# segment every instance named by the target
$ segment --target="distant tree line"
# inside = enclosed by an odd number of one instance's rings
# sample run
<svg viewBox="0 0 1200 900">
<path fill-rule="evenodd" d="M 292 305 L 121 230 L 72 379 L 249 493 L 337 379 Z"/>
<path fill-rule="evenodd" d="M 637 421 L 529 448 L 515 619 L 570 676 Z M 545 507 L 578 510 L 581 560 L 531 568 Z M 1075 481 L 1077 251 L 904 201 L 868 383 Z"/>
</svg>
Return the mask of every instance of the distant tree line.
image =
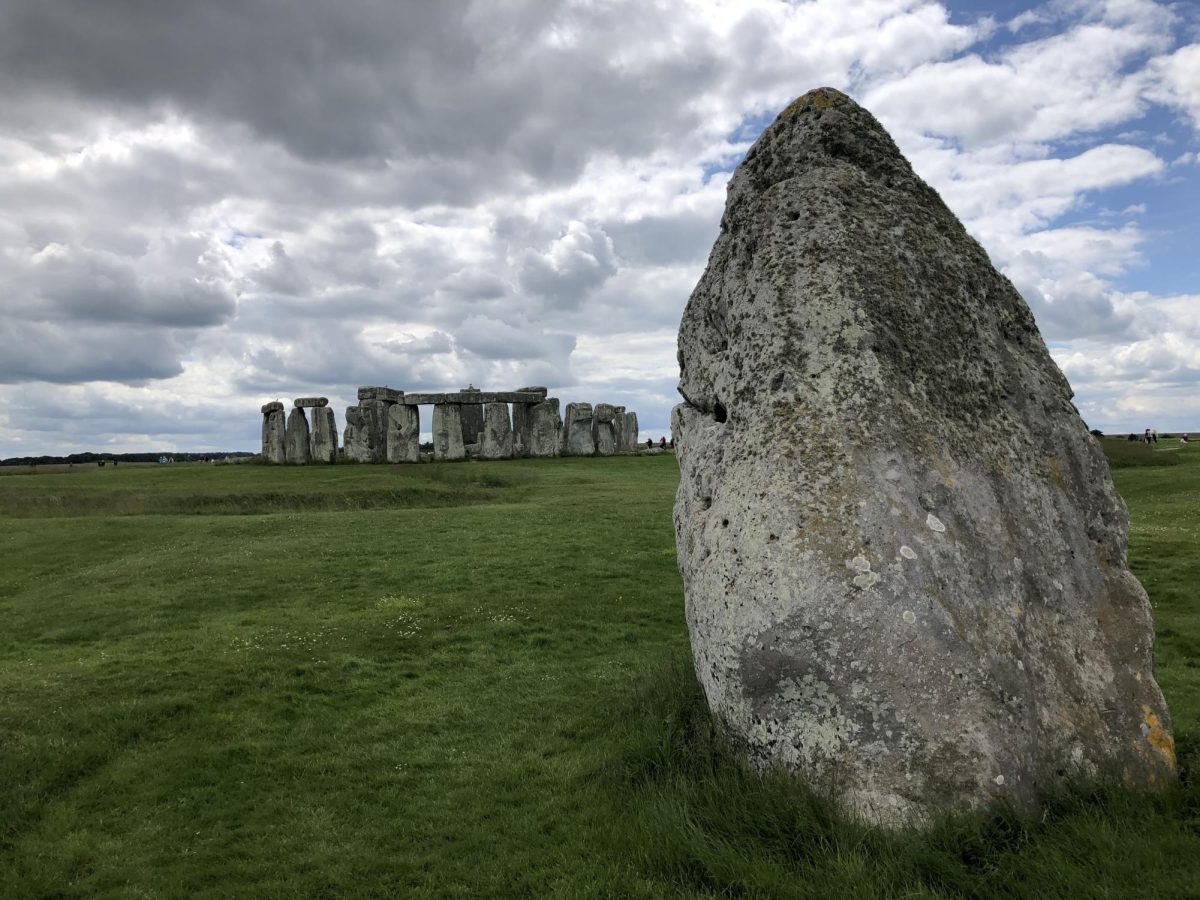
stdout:
<svg viewBox="0 0 1200 900">
<path fill-rule="evenodd" d="M 97 463 L 101 461 L 110 461 L 134 463 L 156 462 L 164 455 L 178 462 L 191 462 L 215 459 L 252 457 L 257 454 L 241 451 L 232 452 L 188 453 L 170 453 L 154 452 L 109 454 L 88 452 L 59 456 L 44 455 L 8 458 L 0 461 L 0 466 L 18 466 Z"/>
</svg>

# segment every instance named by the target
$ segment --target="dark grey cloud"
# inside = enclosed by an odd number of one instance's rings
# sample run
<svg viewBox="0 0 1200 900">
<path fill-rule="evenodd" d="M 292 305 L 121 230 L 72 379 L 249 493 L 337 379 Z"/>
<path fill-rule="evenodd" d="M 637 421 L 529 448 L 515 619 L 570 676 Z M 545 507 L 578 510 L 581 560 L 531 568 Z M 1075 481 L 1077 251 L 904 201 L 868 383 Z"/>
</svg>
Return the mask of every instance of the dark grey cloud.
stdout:
<svg viewBox="0 0 1200 900">
<path fill-rule="evenodd" d="M 101 380 L 140 384 L 156 379 L 170 378 L 182 372 L 181 358 L 185 348 L 174 334 L 159 330 L 126 326 L 84 326 L 61 323 L 32 323 L 0 317 L 0 384 L 42 381 L 64 384 Z"/>
</svg>

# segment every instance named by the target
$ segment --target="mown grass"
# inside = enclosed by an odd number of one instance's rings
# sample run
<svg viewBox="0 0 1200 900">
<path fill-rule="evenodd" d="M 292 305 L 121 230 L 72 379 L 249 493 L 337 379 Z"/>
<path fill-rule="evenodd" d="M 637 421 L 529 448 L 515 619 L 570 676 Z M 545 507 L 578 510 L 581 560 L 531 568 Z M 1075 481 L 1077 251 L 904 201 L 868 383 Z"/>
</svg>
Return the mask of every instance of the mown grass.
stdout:
<svg viewBox="0 0 1200 900">
<path fill-rule="evenodd" d="M 1006 814 L 948 821 L 922 834 L 886 834 L 840 820 L 829 803 L 786 779 L 756 777 L 731 757 L 706 715 L 689 664 L 670 514 L 677 473 L 669 457 L 410 466 L 121 468 L 0 483 L 0 895 L 22 897 L 475 896 L 1193 896 L 1200 881 L 1200 800 L 1192 779 L 1159 798 L 1084 786 L 1053 800 L 1037 821 Z M 1157 608 L 1160 680 L 1173 707 L 1183 766 L 1196 767 L 1200 715 L 1199 626 L 1191 593 L 1199 575 L 1200 455 L 1188 447 L 1175 467 L 1125 467 L 1116 474 L 1133 512 L 1131 557 Z M 334 505 L 343 494 L 388 498 L 376 508 Z M 51 514 L 33 512 L 39 491 L 62 498 Z"/>
</svg>

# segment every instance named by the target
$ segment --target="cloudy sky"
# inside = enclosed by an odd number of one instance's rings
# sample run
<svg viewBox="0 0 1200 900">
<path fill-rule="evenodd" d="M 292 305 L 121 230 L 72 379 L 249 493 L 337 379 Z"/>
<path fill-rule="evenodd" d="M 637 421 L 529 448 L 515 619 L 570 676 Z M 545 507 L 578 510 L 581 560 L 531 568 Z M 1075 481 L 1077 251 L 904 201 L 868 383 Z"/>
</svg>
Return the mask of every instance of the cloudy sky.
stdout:
<svg viewBox="0 0 1200 900">
<path fill-rule="evenodd" d="M 1114 432 L 1200 428 L 1200 3 L 1141 0 L 951 0 L 561 0 L 203 0 L 0 0 L 0 457 L 78 451 L 258 449 L 261 403 L 317 393 L 331 397 L 340 426 L 357 384 L 385 384 L 407 390 L 545 384 L 564 401 L 617 402 L 639 411 L 644 437 L 666 433 L 677 379 L 675 336 L 682 310 L 715 238 L 729 174 L 766 123 L 795 96 L 821 84 L 841 88 L 874 112 L 1028 300 L 1090 426 Z"/>
</svg>

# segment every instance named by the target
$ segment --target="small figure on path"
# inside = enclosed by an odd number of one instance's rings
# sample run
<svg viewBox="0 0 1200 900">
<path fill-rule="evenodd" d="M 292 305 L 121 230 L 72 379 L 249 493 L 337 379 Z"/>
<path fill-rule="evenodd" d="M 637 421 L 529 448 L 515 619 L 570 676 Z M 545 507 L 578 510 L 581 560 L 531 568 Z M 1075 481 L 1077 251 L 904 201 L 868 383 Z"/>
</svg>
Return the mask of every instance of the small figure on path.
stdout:
<svg viewBox="0 0 1200 900">
<path fill-rule="evenodd" d="M 653 442 L 651 438 L 647 438 L 647 449 L 652 449 L 653 446 Z"/>
<path fill-rule="evenodd" d="M 665 436 L 660 436 L 659 447 L 661 449 L 666 449 L 666 440 Z"/>
</svg>

